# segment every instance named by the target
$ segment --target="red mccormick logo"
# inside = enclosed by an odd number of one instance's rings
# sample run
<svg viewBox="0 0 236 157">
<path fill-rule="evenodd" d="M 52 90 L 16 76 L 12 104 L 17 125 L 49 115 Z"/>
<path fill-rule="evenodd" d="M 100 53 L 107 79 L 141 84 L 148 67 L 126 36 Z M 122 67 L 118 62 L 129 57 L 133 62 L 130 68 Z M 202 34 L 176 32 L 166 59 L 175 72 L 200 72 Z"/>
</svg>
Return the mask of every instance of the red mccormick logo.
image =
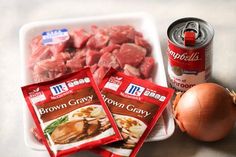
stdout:
<svg viewBox="0 0 236 157">
<path fill-rule="evenodd" d="M 125 93 L 130 95 L 137 96 L 141 96 L 141 95 L 145 89 L 145 88 L 131 83 L 130 85 L 129 83 L 129 85 L 125 91 Z"/>
<path fill-rule="evenodd" d="M 182 61 L 191 62 L 195 62 L 200 60 L 200 54 L 199 52 L 195 52 L 188 54 L 190 53 L 186 53 L 180 54 L 175 52 L 169 49 L 168 50 L 169 55 L 171 55 L 173 59 Z"/>
<path fill-rule="evenodd" d="M 51 93 L 52 91 L 53 96 L 63 93 L 69 90 L 66 84 L 65 83 L 61 83 L 50 87 Z"/>
</svg>

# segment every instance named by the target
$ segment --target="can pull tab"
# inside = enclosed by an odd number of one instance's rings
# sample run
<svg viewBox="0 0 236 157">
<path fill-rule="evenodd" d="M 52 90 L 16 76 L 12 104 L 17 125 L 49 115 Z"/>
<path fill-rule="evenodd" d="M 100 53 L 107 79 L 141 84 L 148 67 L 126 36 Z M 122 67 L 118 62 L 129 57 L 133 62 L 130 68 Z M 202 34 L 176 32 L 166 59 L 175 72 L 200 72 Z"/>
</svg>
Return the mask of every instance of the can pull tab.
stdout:
<svg viewBox="0 0 236 157">
<path fill-rule="evenodd" d="M 195 44 L 196 39 L 199 37 L 199 32 L 200 28 L 198 27 L 200 27 L 198 22 L 192 21 L 188 21 L 190 22 L 187 22 L 182 32 L 182 37 L 184 40 L 184 45 L 187 46 L 194 46 Z"/>
</svg>

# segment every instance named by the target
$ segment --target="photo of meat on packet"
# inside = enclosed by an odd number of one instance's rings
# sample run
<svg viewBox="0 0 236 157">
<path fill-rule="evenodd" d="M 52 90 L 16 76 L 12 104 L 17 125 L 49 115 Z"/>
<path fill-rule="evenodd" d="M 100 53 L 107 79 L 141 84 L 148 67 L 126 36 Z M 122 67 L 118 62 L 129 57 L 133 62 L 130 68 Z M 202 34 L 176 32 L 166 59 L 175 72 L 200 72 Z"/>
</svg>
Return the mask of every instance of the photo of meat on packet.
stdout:
<svg viewBox="0 0 236 157">
<path fill-rule="evenodd" d="M 82 150 L 89 149 L 106 144 L 117 141 L 122 139 L 121 135 L 109 110 L 103 100 L 100 92 L 93 79 L 89 68 L 85 68 L 77 72 L 62 76 L 56 79 L 50 81 L 33 84 L 22 87 L 22 91 L 28 107 L 31 113 L 38 130 L 47 149 L 51 156 L 54 157 L 64 156 Z"/>
<path fill-rule="evenodd" d="M 121 72 L 111 69 L 106 75 L 100 85 L 100 89 L 104 100 L 113 115 L 114 118 L 123 138 L 123 140 L 97 148 L 93 151 L 105 157 L 114 157 L 129 156 L 134 157 L 137 153 L 159 118 L 174 93 L 173 89 L 159 86 L 151 82 L 146 80 L 142 80 L 134 77 L 128 76 Z"/>
</svg>

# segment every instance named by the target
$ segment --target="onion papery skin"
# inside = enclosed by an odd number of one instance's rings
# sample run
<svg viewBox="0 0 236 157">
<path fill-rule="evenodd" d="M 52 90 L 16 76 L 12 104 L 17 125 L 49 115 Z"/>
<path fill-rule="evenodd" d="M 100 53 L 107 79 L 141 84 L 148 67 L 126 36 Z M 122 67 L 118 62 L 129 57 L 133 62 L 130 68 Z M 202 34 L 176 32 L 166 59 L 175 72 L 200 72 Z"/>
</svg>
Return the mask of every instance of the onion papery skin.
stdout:
<svg viewBox="0 0 236 157">
<path fill-rule="evenodd" d="M 174 114 L 176 122 L 179 126 L 182 131 L 185 132 L 194 138 L 203 141 L 216 141 L 221 139 L 225 137 L 231 131 L 234 126 L 236 118 L 236 106 L 233 102 L 232 98 L 226 89 L 221 86 L 214 83 L 204 83 L 195 86 L 186 91 L 181 97 L 178 102 L 174 107 Z"/>
</svg>

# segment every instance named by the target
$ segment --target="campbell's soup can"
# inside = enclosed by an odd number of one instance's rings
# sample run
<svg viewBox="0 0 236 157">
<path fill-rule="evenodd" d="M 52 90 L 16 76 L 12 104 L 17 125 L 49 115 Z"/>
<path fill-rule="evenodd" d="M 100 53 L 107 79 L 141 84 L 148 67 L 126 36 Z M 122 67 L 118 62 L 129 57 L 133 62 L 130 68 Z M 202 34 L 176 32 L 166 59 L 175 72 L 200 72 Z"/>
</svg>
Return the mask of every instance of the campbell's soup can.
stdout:
<svg viewBox="0 0 236 157">
<path fill-rule="evenodd" d="M 168 81 L 170 86 L 178 91 L 185 91 L 195 85 L 201 83 L 207 82 L 211 76 L 212 66 L 212 45 L 213 41 L 214 31 L 211 25 L 209 25 L 206 21 L 196 18 L 189 17 L 191 18 L 183 18 L 176 21 L 172 23 L 169 27 L 167 31 L 168 39 L 168 48 L 167 52 L 168 58 Z"/>
</svg>

